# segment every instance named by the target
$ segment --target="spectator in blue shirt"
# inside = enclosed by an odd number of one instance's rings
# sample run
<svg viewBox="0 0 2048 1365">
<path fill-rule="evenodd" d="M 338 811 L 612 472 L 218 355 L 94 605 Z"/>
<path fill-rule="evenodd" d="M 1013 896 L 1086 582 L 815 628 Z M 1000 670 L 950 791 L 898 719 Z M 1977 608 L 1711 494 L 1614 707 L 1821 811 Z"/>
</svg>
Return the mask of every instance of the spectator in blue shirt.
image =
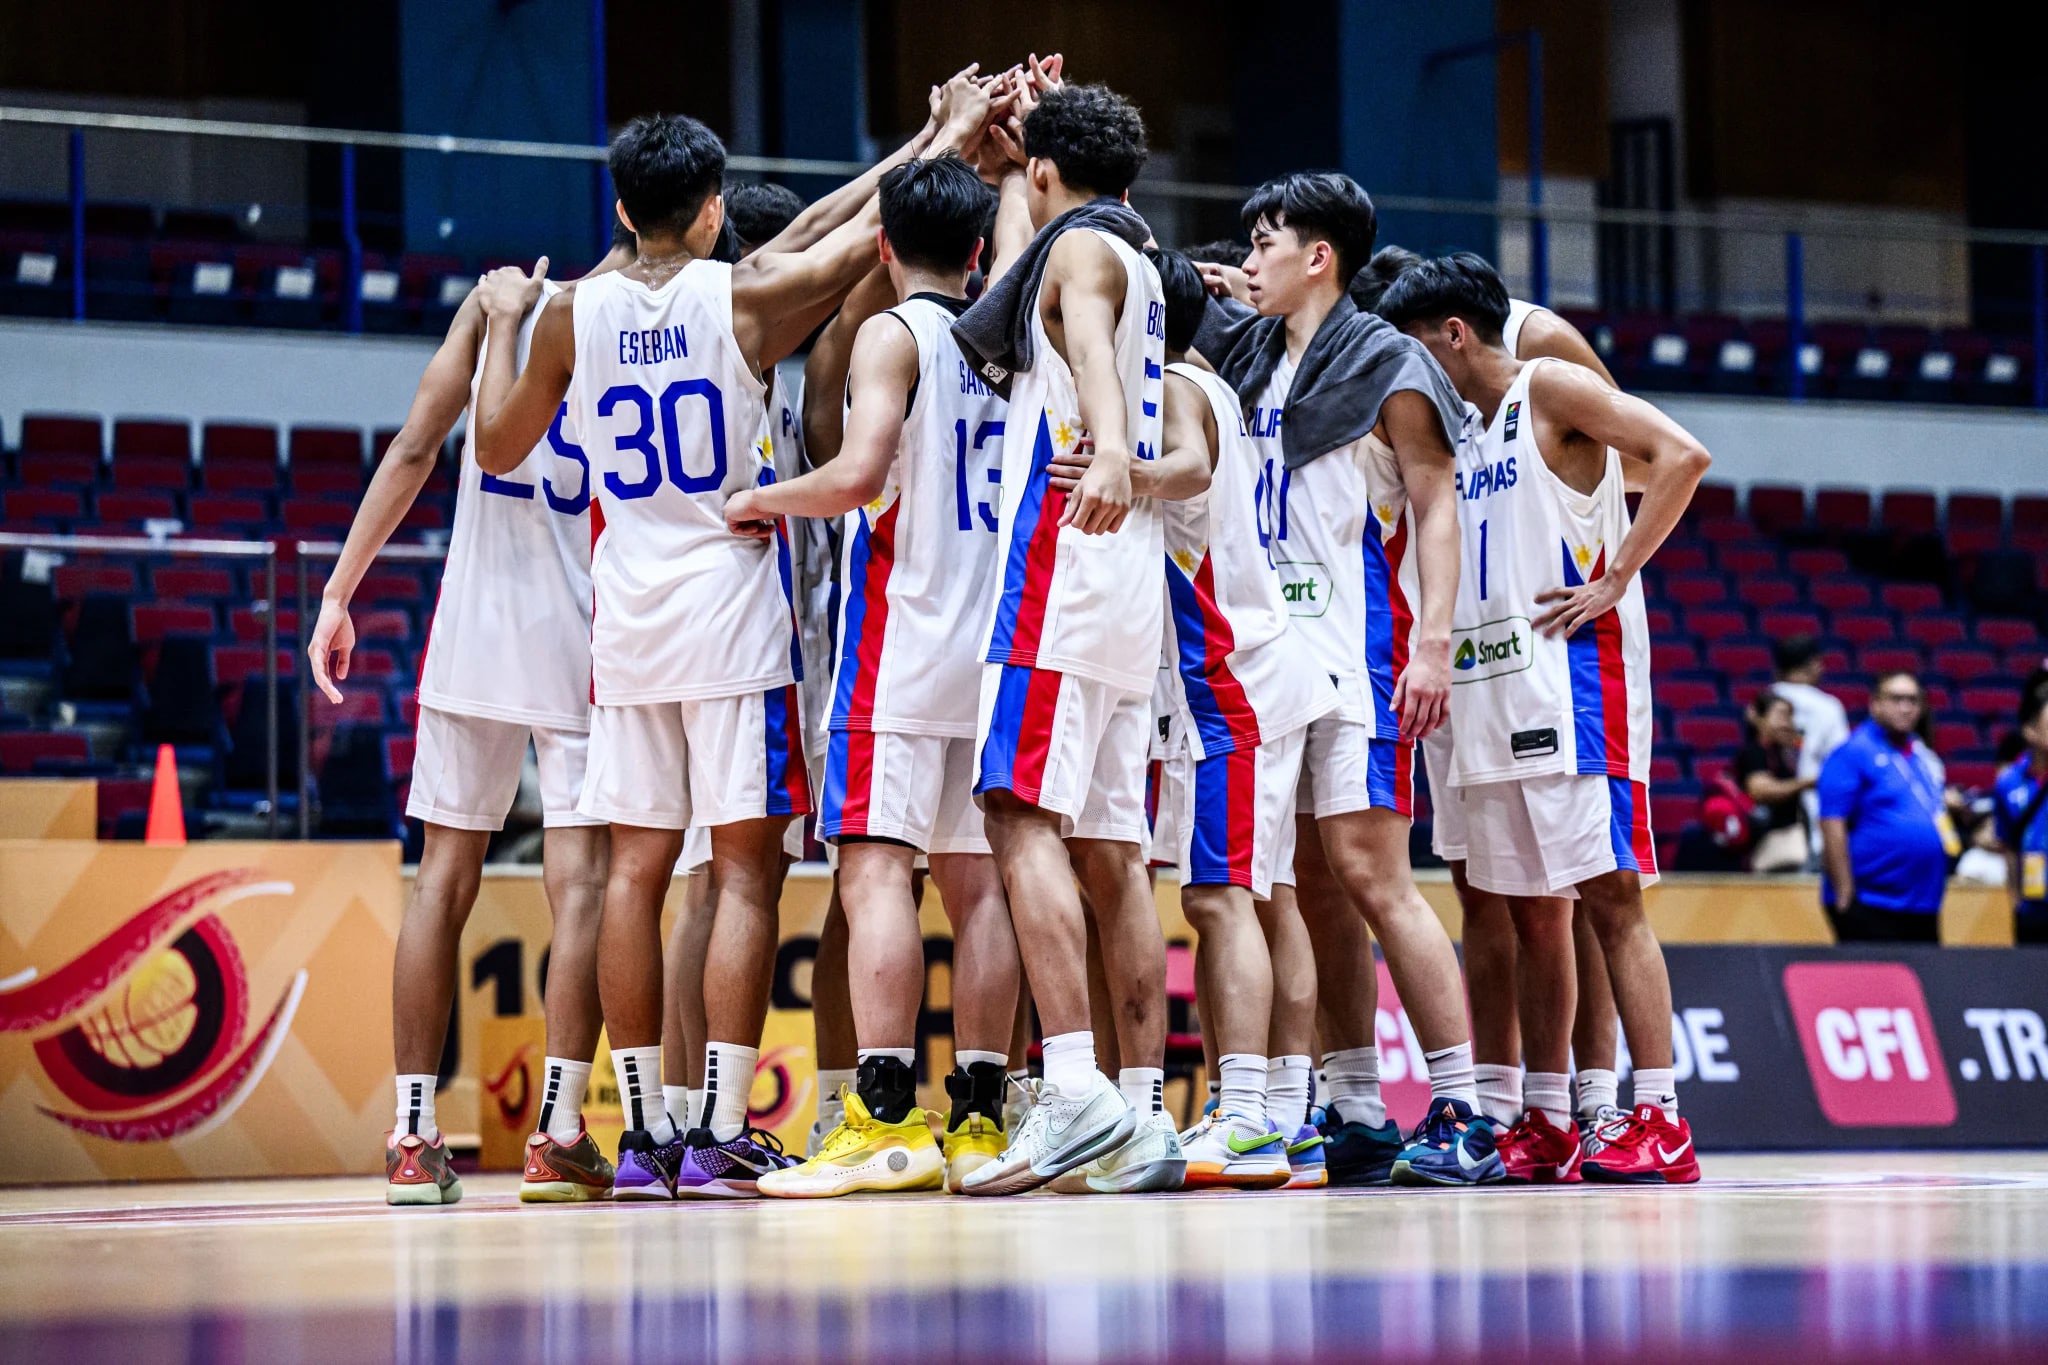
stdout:
<svg viewBox="0 0 2048 1365">
<path fill-rule="evenodd" d="M 2015 918 L 2015 936 L 2018 943 L 2048 944 L 2048 682 L 2031 689 L 2023 699 L 2019 719 L 2026 752 L 1999 774 L 1995 787 L 1993 815 L 1997 834 L 2008 854 Z"/>
<path fill-rule="evenodd" d="M 1925 702 L 1922 688 L 1909 672 L 1891 672 L 1877 679 L 1868 719 L 1831 755 L 1821 773 L 1818 788 L 1823 844 L 1823 894 L 1840 941 L 1939 942 L 1939 916 L 1951 859 L 1960 852 L 1941 763 L 1918 736 Z"/>
</svg>

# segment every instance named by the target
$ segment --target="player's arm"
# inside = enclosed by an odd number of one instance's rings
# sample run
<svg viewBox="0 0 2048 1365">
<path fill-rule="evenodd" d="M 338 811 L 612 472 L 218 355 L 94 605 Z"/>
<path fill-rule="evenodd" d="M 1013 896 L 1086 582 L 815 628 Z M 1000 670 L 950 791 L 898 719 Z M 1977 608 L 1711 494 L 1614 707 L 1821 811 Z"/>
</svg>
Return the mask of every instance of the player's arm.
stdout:
<svg viewBox="0 0 2048 1365">
<path fill-rule="evenodd" d="M 1058 309 L 1068 364 L 1074 375 L 1082 422 L 1093 441 L 1093 458 L 1068 500 L 1059 525 L 1072 525 L 1086 534 L 1114 533 L 1123 525 L 1133 498 L 1131 477 L 1132 453 L 1128 447 L 1128 407 L 1115 357 L 1115 332 L 1125 287 L 1122 263 L 1095 233 L 1071 232 L 1059 236 L 1048 253 L 1040 306 Z"/>
<path fill-rule="evenodd" d="M 992 240 L 989 244 L 991 259 L 985 278 L 985 288 L 992 285 L 1009 271 L 1034 236 L 1029 213 L 1026 178 L 1020 165 L 1013 165 L 1003 173 L 998 185 L 998 205 Z"/>
<path fill-rule="evenodd" d="M 355 634 L 347 612 L 353 593 L 378 553 L 394 534 L 433 470 L 443 443 L 467 402 L 477 352 L 484 335 L 484 316 L 477 290 L 472 290 L 453 320 L 443 341 L 426 367 L 404 423 L 381 458 L 323 592 L 319 616 L 309 640 L 308 653 L 313 681 L 333 703 L 343 700 L 334 683 L 347 678 Z"/>
<path fill-rule="evenodd" d="M 806 362 L 802 400 L 805 454 L 813 468 L 821 468 L 832 461 L 841 448 L 847 379 L 856 337 L 867 320 L 895 302 L 894 287 L 885 268 L 878 264 L 853 290 L 814 343 Z"/>
<path fill-rule="evenodd" d="M 526 367 L 515 375 L 517 332 L 525 310 L 536 296 L 548 262 L 543 257 L 532 277 L 509 267 L 490 272 L 479 289 L 488 325 L 485 359 L 472 421 L 475 425 L 474 456 L 483 472 L 500 476 L 517 467 L 548 432 L 570 382 L 574 359 L 573 285 L 567 286 L 537 320 L 531 338 Z"/>
<path fill-rule="evenodd" d="M 1677 524 L 1712 458 L 1697 440 L 1653 405 L 1617 390 L 1586 369 L 1563 365 L 1540 366 L 1530 380 L 1530 396 L 1536 407 L 1563 426 L 1642 462 L 1647 471 L 1642 500 L 1630 529 L 1601 577 L 1576 588 L 1556 588 L 1537 595 L 1538 604 L 1555 603 L 1533 623 L 1537 630 L 1569 637 L 1577 628 L 1612 610 L 1636 575 Z"/>
<path fill-rule="evenodd" d="M 1198 496 L 1209 489 L 1221 441 L 1212 406 L 1205 391 L 1195 382 L 1169 370 L 1164 383 L 1162 423 L 1162 451 L 1155 460 L 1134 462 L 1132 469 L 1132 495 L 1175 501 Z"/>
<path fill-rule="evenodd" d="M 1575 325 L 1546 308 L 1538 308 L 1525 318 L 1517 343 L 1517 358 L 1525 361 L 1546 357 L 1561 359 L 1591 370 L 1612 387 L 1620 388 L 1597 352 Z M 1634 456 L 1624 453 L 1622 457 L 1626 490 L 1641 493 L 1647 487 L 1648 469 Z"/>
<path fill-rule="evenodd" d="M 1433 732 L 1447 719 L 1450 684 L 1450 637 L 1460 571 L 1460 538 L 1454 480 L 1455 458 L 1436 405 L 1418 391 L 1403 389 L 1389 396 L 1382 408 L 1381 425 L 1395 455 L 1414 517 L 1420 600 L 1408 663 L 1396 680 L 1393 701 L 1404 739 L 1418 740 Z"/>
<path fill-rule="evenodd" d="M 918 348 L 909 331 L 895 316 L 874 316 L 862 327 L 853 350 L 850 375 L 851 399 L 838 456 L 824 466 L 788 481 L 741 491 L 728 500 L 724 511 L 730 528 L 741 535 L 760 535 L 760 527 L 781 516 L 831 517 L 839 515 L 879 497 L 901 441 L 908 402 L 919 373 Z"/>
</svg>

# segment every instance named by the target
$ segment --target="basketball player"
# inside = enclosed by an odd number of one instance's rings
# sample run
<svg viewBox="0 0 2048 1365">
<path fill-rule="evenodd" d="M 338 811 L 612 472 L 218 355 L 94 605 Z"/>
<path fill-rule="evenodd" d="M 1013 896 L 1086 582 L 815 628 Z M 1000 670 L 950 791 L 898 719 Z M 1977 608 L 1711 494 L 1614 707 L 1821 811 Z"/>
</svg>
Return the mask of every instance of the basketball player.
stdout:
<svg viewBox="0 0 2048 1365">
<path fill-rule="evenodd" d="M 572 413 L 592 455 L 602 529 L 593 553 L 593 727 L 590 772 L 579 808 L 612 824 L 613 859 L 600 935 L 600 988 L 627 1120 L 615 1193 L 623 1197 L 752 1195 L 758 1175 L 788 1163 L 768 1136 L 749 1130 L 747 1106 L 775 951 L 782 833 L 789 819 L 810 810 L 795 687 L 798 668 L 786 541 L 731 536 L 722 515 L 729 496 L 774 477 L 757 452 L 767 396 L 762 374 L 806 337 L 875 261 L 873 205 L 801 253 L 763 251 L 733 267 L 708 259 L 722 225 L 723 144 L 694 119 L 660 116 L 636 120 L 614 141 L 609 162 L 622 220 L 640 234 L 636 263 L 570 294 L 569 307 L 537 326 L 528 369 L 487 363 L 479 403 L 478 460 L 488 469 L 514 452 L 573 388 Z M 707 1028 L 704 1112 L 685 1138 L 668 1118 L 659 1088 L 662 982 L 658 915 L 689 824 L 710 826 L 718 903 L 704 974 Z M 969 77 L 958 82 L 942 142 L 955 148 L 982 128 L 988 94 Z M 510 301 L 486 299 L 494 323 Z"/>
<path fill-rule="evenodd" d="M 1451 762 L 1451 730 L 1448 725 L 1424 743 L 1434 812 L 1433 849 L 1448 865 L 1463 911 L 1464 966 L 1472 1009 L 1478 1097 L 1481 1109 L 1501 1124 L 1513 1124 L 1523 1111 L 1521 1041 L 1516 1015 L 1517 931 L 1507 898 L 1472 888 L 1465 875 L 1466 831 L 1461 792 L 1444 781 Z M 1578 1132 L 1587 1156 L 1599 1149 L 1599 1131 L 1620 1117 L 1616 1071 L 1617 1016 L 1600 941 L 1582 908 L 1571 915 L 1578 974 L 1578 999 L 1572 1037 Z M 1502 343 L 1515 358 L 1526 361 L 1548 356 L 1586 367 L 1611 385 L 1614 379 L 1578 329 L 1551 310 L 1511 297 Z M 1388 283 L 1423 257 L 1392 245 L 1380 248 L 1352 284 L 1351 294 L 1362 309 L 1375 309 Z M 1623 457 L 1630 491 L 1640 491 L 1643 471 L 1636 461 Z M 1533 908 L 1536 920 L 1547 923 L 1564 911 L 1554 906 Z"/>
<path fill-rule="evenodd" d="M 529 741 L 539 755 L 544 827 L 543 878 L 553 921 L 546 1013 L 548 1045 L 537 1131 L 529 1137 L 520 1198 L 533 1203 L 602 1198 L 613 1170 L 583 1127 L 581 1112 L 597 1040 L 596 940 L 608 845 L 601 823 L 577 813 L 589 733 L 589 486 L 587 462 L 558 410 L 545 434 L 504 477 L 485 474 L 475 458 L 475 415 L 464 443 L 454 528 L 419 689 L 417 749 L 407 814 L 424 822 L 423 852 L 393 958 L 393 1021 L 399 1125 L 387 1138 L 387 1201 L 393 1204 L 452 1204 L 461 1195 L 434 1117 L 435 1089 L 456 980 L 459 936 L 474 905 L 487 848 L 515 798 Z M 455 416 L 474 402 L 487 324 L 479 290 L 465 301 L 422 379 L 406 423 L 382 458 L 326 586 L 308 651 L 314 682 L 339 704 L 355 638 L 347 607 L 357 586 L 422 489 Z M 518 314 L 498 333 L 514 364 L 522 362 L 539 315 L 562 290 L 516 271 Z M 621 227 L 591 279 L 632 261 L 632 236 Z"/>
<path fill-rule="evenodd" d="M 1188 1188 L 1276 1188 L 1291 1180 L 1289 1150 L 1305 1117 L 1306 1097 L 1283 1131 L 1267 1113 L 1268 1042 L 1277 983 L 1255 902 L 1270 901 L 1277 878 L 1291 873 L 1295 797 L 1307 724 L 1337 707 L 1338 696 L 1292 629 L 1279 579 L 1268 562 L 1257 521 L 1258 453 L 1246 433 L 1235 395 L 1219 377 L 1184 361 L 1206 304 L 1202 280 L 1192 261 L 1176 251 L 1155 254 L 1165 299 L 1164 446 L 1157 467 L 1165 541 L 1170 694 L 1181 743 L 1169 759 L 1163 802 L 1169 806 L 1184 911 L 1199 936 L 1198 966 L 1205 1030 L 1217 1040 L 1218 1108 L 1182 1137 Z"/>
<path fill-rule="evenodd" d="M 1657 878 L 1646 788 L 1650 757 L 1649 643 L 1638 573 L 1683 513 L 1711 458 L 1698 442 L 1649 404 L 1622 394 L 1589 370 L 1550 358 L 1522 363 L 1504 348 L 1507 294 L 1490 264 L 1465 252 L 1415 265 L 1395 280 L 1381 300 L 1382 314 L 1429 347 L 1485 425 L 1460 456 L 1459 485 L 1467 564 L 1459 601 L 1456 667 L 1464 674 L 1448 781 L 1463 789 L 1471 885 L 1511 898 L 1519 939 L 1525 1114 L 1500 1145 L 1508 1177 L 1520 1181 L 1600 1180 L 1682 1183 L 1699 1179 L 1689 1128 L 1679 1114 L 1673 1081 L 1669 977 L 1642 908 L 1642 885 Z M 1551 897 L 1574 891 L 1602 941 L 1635 1066 L 1635 1112 L 1602 1132 L 1603 1148 L 1585 1160 L 1571 1121 L 1567 1071 L 1575 969 L 1568 927 Z M 1642 503 L 1633 524 L 1627 512 L 1623 452 L 1647 469 Z"/>
<path fill-rule="evenodd" d="M 1145 872 L 1144 780 L 1152 687 L 1161 649 L 1163 540 L 1149 472 L 1159 446 L 1164 310 L 1157 273 L 1138 251 L 1151 234 L 1119 199 L 1146 158 L 1144 127 L 1134 106 L 1104 87 L 1052 83 L 1034 60 L 1031 105 L 1022 120 L 1021 172 L 1004 178 L 998 216 L 999 258 L 1004 225 L 1026 218 L 1037 234 L 954 327 L 984 380 L 1011 400 L 1002 455 L 998 580 L 982 657 L 976 785 L 1045 1036 L 1039 1098 L 1004 1154 L 965 1179 L 967 1194 L 1019 1194 L 1093 1161 L 1090 1185 L 1129 1191 L 1178 1187 L 1184 1166 L 1171 1118 L 1163 1110 L 1165 948 Z M 1086 928 L 1076 874 L 1092 904 L 1117 1013 L 1132 1024 L 1117 1085 L 1098 1071 L 1088 1005 Z M 1091 441 L 1093 458 L 1082 467 L 1066 461 Z"/>
<path fill-rule="evenodd" d="M 813 474 L 739 495 L 726 508 L 734 529 L 775 516 L 853 516 L 844 551 L 840 649 L 819 830 L 837 845 L 859 1053 L 857 1082 L 840 1124 L 811 1161 L 763 1179 L 763 1193 L 800 1197 L 952 1186 L 999 1150 L 1006 1050 L 1017 987 L 1017 960 L 1001 887 L 972 793 L 973 698 L 980 668 L 974 638 L 996 572 L 992 479 L 1001 440 L 1003 404 L 967 367 L 950 335 L 980 250 L 988 189 L 967 161 L 942 156 L 901 165 L 882 179 L 880 253 L 901 302 L 863 325 L 853 349 L 842 444 L 836 458 Z M 955 1100 L 943 1152 L 916 1097 L 915 1024 L 924 993 L 924 953 L 912 891 L 912 860 L 925 852 L 953 925 L 956 1068 L 947 1085 Z"/>
<path fill-rule="evenodd" d="M 1242 213 L 1253 244 L 1244 266 L 1251 311 L 1226 298 L 1212 301 L 1198 347 L 1241 396 L 1264 461 L 1265 535 L 1306 641 L 1340 693 L 1340 708 L 1310 724 L 1298 810 L 1305 816 L 1296 851 L 1298 886 L 1333 1024 L 1354 1025 L 1326 1034 L 1324 1063 L 1331 1082 L 1330 1176 L 1341 1183 L 1471 1184 L 1499 1179 L 1494 1126 L 1477 1112 L 1463 985 L 1448 935 L 1414 884 L 1408 861 L 1413 746 L 1444 720 L 1450 678 L 1450 623 L 1459 569 L 1452 454 L 1464 407 L 1426 353 L 1350 301 L 1346 286 L 1372 253 L 1377 215 L 1363 189 L 1341 173 L 1299 173 L 1254 190 Z M 1372 963 L 1360 919 L 1379 940 L 1428 1062 L 1433 1095 L 1428 1116 L 1404 1145 L 1379 1096 Z"/>
</svg>

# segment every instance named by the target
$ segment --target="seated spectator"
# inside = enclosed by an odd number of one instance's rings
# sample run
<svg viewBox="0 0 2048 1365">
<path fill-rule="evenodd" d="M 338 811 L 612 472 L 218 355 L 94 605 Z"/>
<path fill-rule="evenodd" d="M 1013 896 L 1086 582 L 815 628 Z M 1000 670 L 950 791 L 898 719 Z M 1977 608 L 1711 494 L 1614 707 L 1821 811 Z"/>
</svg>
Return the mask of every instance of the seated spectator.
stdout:
<svg viewBox="0 0 2048 1365">
<path fill-rule="evenodd" d="M 1830 756 L 1850 735 L 1846 709 L 1840 700 L 1820 688 L 1825 669 L 1820 646 L 1811 637 L 1795 636 L 1773 642 L 1774 692 L 1792 705 L 1793 724 L 1801 739 L 1798 776 L 1809 781 L 1809 789 L 1802 797 L 1810 837 L 1818 834 L 1820 818 L 1817 799 L 1811 788 Z M 1810 845 L 1812 853 L 1819 853 L 1817 837 Z"/>
<path fill-rule="evenodd" d="M 2024 694 L 2020 712 L 2020 733 L 2026 744 L 2026 752 L 2000 773 L 1994 790 L 1996 831 L 2007 856 L 2015 920 L 2015 941 L 2022 944 L 2048 944 L 2048 681 L 2039 682 Z"/>
<path fill-rule="evenodd" d="M 1823 841 L 1823 900 L 1840 942 L 1939 942 L 1939 915 L 1951 861 L 1962 852 L 1950 805 L 1961 798 L 1946 790 L 1944 767 L 1918 733 L 1925 719 L 1924 694 L 1914 675 L 1893 671 L 1875 680 L 1869 718 L 1831 755 L 1821 773 L 1817 789 Z"/>
<path fill-rule="evenodd" d="M 1751 735 L 1734 756 L 1735 779 L 1755 805 L 1751 820 L 1755 838 L 1749 862 L 1750 870 L 1760 873 L 1804 871 L 1810 860 L 1810 835 L 1802 796 L 1817 784 L 1817 775 L 1801 776 L 1801 741 L 1790 700 L 1766 690 L 1752 701 L 1746 719 Z"/>
</svg>

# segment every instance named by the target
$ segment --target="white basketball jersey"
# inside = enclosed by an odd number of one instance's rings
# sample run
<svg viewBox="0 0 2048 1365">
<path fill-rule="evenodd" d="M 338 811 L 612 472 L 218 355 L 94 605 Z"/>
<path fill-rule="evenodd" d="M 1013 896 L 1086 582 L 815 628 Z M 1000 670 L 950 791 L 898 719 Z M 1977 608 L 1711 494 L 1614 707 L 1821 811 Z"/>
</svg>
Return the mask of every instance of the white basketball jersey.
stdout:
<svg viewBox="0 0 2048 1365">
<path fill-rule="evenodd" d="M 809 750 L 815 752 L 823 745 L 828 690 L 833 680 L 834 604 L 832 600 L 837 518 L 785 517 L 784 526 L 789 541 L 792 567 L 791 594 L 803 686 L 800 690 L 801 721 Z M 768 405 L 772 466 L 779 482 L 810 471 L 802 424 L 803 399 L 801 367 L 793 363 L 773 370 Z"/>
<path fill-rule="evenodd" d="M 1503 328 L 1503 344 L 1509 354 L 1519 357 L 1519 337 L 1524 324 L 1529 317 L 1538 310 L 1538 306 L 1523 300 L 1509 298 L 1508 315 Z"/>
<path fill-rule="evenodd" d="M 950 332 L 958 312 L 946 301 L 920 294 L 888 311 L 910 332 L 918 350 L 918 373 L 896 458 L 878 498 L 848 514 L 843 558 L 839 653 L 830 724 L 833 731 L 877 731 L 972 738 L 975 733 L 981 660 L 975 637 L 993 591 L 996 563 L 996 494 L 1006 406 L 969 367 Z"/>
<path fill-rule="evenodd" d="M 1135 499 L 1119 532 L 1092 536 L 1059 524 L 1068 494 L 1051 488 L 1047 468 L 1056 452 L 1065 453 L 1086 437 L 1073 372 L 1046 337 L 1035 294 L 1027 303 L 1036 352 L 1032 368 L 1013 377 L 1002 463 L 998 584 L 983 657 L 988 661 L 1076 674 L 1138 695 L 1149 695 L 1158 663 L 1162 629 L 1161 590 L 1163 543 L 1159 511 L 1152 499 Z M 1124 267 L 1125 295 L 1114 338 L 1116 366 L 1127 407 L 1126 439 L 1134 459 L 1155 459 L 1160 442 L 1164 333 L 1164 298 L 1155 267 L 1120 238 L 1099 232 Z"/>
<path fill-rule="evenodd" d="M 1191 365 L 1173 364 L 1166 369 L 1194 383 L 1210 406 L 1220 442 L 1210 488 L 1192 499 L 1160 502 L 1165 544 L 1169 651 L 1177 666 L 1189 745 L 1197 759 L 1219 756 L 1284 736 L 1337 707 L 1339 698 L 1292 627 L 1280 580 L 1269 561 L 1258 508 L 1263 476 L 1259 454 L 1246 432 L 1237 396 L 1220 377 Z"/>
<path fill-rule="evenodd" d="M 558 411 L 547 435 L 514 470 L 500 477 L 483 472 L 475 461 L 475 405 L 488 338 L 472 378 L 470 418 L 462 449 L 455 514 L 441 586 L 420 674 L 419 703 L 443 711 L 575 731 L 588 730 L 591 669 L 590 469 L 566 421 L 567 405 Z M 516 367 L 524 370 L 536 320 L 560 287 L 546 282 L 540 300 L 522 321 L 516 336 Z"/>
<path fill-rule="evenodd" d="M 1591 494 L 1578 494 L 1556 477 L 1539 449 L 1528 385 L 1545 359 L 1523 365 L 1490 424 L 1460 444 L 1458 476 L 1462 564 L 1453 638 L 1453 785 L 1469 786 L 1553 774 L 1601 775 L 1647 783 L 1652 729 L 1648 633 L 1640 578 L 1630 583 L 1618 607 L 1565 638 L 1537 635 L 1531 623 L 1546 609 L 1536 598 L 1554 588 L 1578 586 L 1602 576 L 1630 527 L 1619 455 L 1606 450 L 1603 480 Z"/>
<path fill-rule="evenodd" d="M 730 265 L 698 259 L 656 288 L 617 272 L 582 282 L 573 294 L 576 344 L 573 420 L 591 462 L 597 531 L 592 568 L 595 602 L 592 645 L 595 702 L 606 706 L 739 696 L 795 681 L 786 542 L 745 539 L 727 530 L 723 508 L 732 494 L 762 482 L 767 394 L 761 379 L 740 353 L 732 331 Z"/>
<path fill-rule="evenodd" d="M 1318 663 L 1338 689 L 1342 719 L 1372 726 L 1378 739 L 1398 740 L 1401 725 L 1392 704 L 1394 684 L 1410 656 L 1420 584 L 1413 543 L 1413 516 L 1394 451 L 1371 432 L 1296 469 L 1285 468 L 1281 438 L 1286 400 L 1297 366 L 1284 357 L 1254 409 L 1250 433 L 1259 448 L 1265 489 L 1261 502 L 1270 555 L 1294 619 Z"/>
</svg>

